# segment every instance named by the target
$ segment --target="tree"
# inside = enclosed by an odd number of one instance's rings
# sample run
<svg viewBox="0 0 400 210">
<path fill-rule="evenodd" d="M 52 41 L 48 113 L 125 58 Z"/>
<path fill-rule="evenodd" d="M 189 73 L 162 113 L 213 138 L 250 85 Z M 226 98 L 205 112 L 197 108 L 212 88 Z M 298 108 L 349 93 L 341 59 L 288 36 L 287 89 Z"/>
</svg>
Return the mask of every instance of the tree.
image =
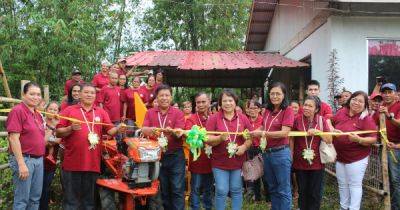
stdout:
<svg viewBox="0 0 400 210">
<path fill-rule="evenodd" d="M 241 1 L 236 3 L 232 1 L 224 0 L 180 0 L 172 3 L 169 1 L 154 1 L 153 6 L 146 11 L 146 15 L 140 23 L 144 29 L 143 40 L 148 49 L 164 49 L 187 50 L 238 50 L 243 49 L 248 20 L 249 11 L 251 4 L 250 0 Z"/>
<path fill-rule="evenodd" d="M 328 93 L 328 97 L 329 97 L 328 101 L 335 110 L 337 110 L 337 106 L 335 102 L 334 101 L 334 97 L 339 94 L 340 94 L 341 87 L 344 81 L 344 79 L 339 76 L 339 69 L 338 62 L 337 51 L 338 50 L 334 49 L 330 52 L 328 64 L 329 66 L 327 71 L 328 73 L 328 88 L 327 86 Z"/>
</svg>

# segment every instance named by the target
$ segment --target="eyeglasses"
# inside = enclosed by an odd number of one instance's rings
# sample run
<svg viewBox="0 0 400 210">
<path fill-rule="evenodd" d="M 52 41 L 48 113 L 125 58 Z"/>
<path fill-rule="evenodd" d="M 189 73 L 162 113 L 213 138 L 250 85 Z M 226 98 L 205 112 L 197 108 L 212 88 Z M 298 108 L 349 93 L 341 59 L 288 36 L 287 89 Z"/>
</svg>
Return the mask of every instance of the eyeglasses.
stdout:
<svg viewBox="0 0 400 210">
<path fill-rule="evenodd" d="M 362 100 L 356 99 L 357 98 L 352 98 L 351 101 L 354 102 L 361 104 L 362 104 L 366 103 Z"/>
</svg>

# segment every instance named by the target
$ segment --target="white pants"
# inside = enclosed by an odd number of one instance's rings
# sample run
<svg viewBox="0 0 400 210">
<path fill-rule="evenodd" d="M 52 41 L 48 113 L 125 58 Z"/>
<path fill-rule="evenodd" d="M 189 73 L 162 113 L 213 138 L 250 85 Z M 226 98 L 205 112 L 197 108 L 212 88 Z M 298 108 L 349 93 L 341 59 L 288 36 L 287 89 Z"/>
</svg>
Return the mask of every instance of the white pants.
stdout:
<svg viewBox="0 0 400 210">
<path fill-rule="evenodd" d="M 340 203 L 341 209 L 359 210 L 362 198 L 362 183 L 363 179 L 368 163 L 369 156 L 363 159 L 349 164 L 345 164 L 337 161 L 336 164 L 336 174 L 338 182 L 339 188 Z"/>
</svg>

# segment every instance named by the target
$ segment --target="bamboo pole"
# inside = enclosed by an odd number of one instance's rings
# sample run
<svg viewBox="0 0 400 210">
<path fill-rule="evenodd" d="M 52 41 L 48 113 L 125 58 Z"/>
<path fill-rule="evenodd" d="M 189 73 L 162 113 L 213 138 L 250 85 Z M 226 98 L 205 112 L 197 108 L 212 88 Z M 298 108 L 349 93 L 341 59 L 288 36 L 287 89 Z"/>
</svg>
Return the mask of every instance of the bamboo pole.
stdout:
<svg viewBox="0 0 400 210">
<path fill-rule="evenodd" d="M 5 152 L 9 151 L 8 150 L 8 147 L 3 147 L 5 148 L 0 148 L 0 153 Z"/>
<path fill-rule="evenodd" d="M 387 147 L 386 143 L 382 143 L 382 167 L 383 185 L 383 189 L 386 193 L 386 196 L 384 196 L 384 208 L 385 210 L 389 210 L 391 209 L 390 192 L 389 174 L 388 171 L 388 162 Z M 380 125 L 380 129 L 384 131 L 386 134 L 386 117 L 384 113 L 383 113 L 379 115 Z"/>
<path fill-rule="evenodd" d="M 44 99 L 46 103 L 47 104 L 48 104 L 50 99 L 49 92 L 49 85 L 43 85 L 44 93 Z"/>
<path fill-rule="evenodd" d="M 19 99 L 10 98 L 6 97 L 1 97 L 0 95 L 0 103 L 19 103 L 22 101 Z"/>
<path fill-rule="evenodd" d="M 7 163 L 5 164 L 0 165 L 0 170 L 3 170 L 8 168 L 9 166 L 9 164 Z"/>
<path fill-rule="evenodd" d="M 8 85 L 8 81 L 4 70 L 2 64 L 2 63 L 0 59 L 0 74 L 2 78 L 3 85 L 5 92 L 6 96 L 10 98 L 12 98 L 11 92 L 9 87 Z"/>
<path fill-rule="evenodd" d="M 8 132 L 0 132 L 0 137 L 3 137 L 8 136 Z"/>
<path fill-rule="evenodd" d="M 7 116 L 0 116 L 0 121 L 6 121 L 7 120 Z"/>
</svg>

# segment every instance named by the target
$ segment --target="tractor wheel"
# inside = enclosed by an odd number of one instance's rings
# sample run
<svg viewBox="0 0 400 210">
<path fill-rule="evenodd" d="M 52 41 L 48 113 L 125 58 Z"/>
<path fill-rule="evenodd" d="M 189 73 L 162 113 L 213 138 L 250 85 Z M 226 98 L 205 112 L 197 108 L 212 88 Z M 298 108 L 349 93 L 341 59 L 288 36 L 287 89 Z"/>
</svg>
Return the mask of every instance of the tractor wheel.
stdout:
<svg viewBox="0 0 400 210">
<path fill-rule="evenodd" d="M 117 210 L 117 208 L 115 200 L 115 192 L 109 189 L 103 187 L 99 187 L 99 192 L 101 201 L 101 205 L 103 210 Z"/>
</svg>

